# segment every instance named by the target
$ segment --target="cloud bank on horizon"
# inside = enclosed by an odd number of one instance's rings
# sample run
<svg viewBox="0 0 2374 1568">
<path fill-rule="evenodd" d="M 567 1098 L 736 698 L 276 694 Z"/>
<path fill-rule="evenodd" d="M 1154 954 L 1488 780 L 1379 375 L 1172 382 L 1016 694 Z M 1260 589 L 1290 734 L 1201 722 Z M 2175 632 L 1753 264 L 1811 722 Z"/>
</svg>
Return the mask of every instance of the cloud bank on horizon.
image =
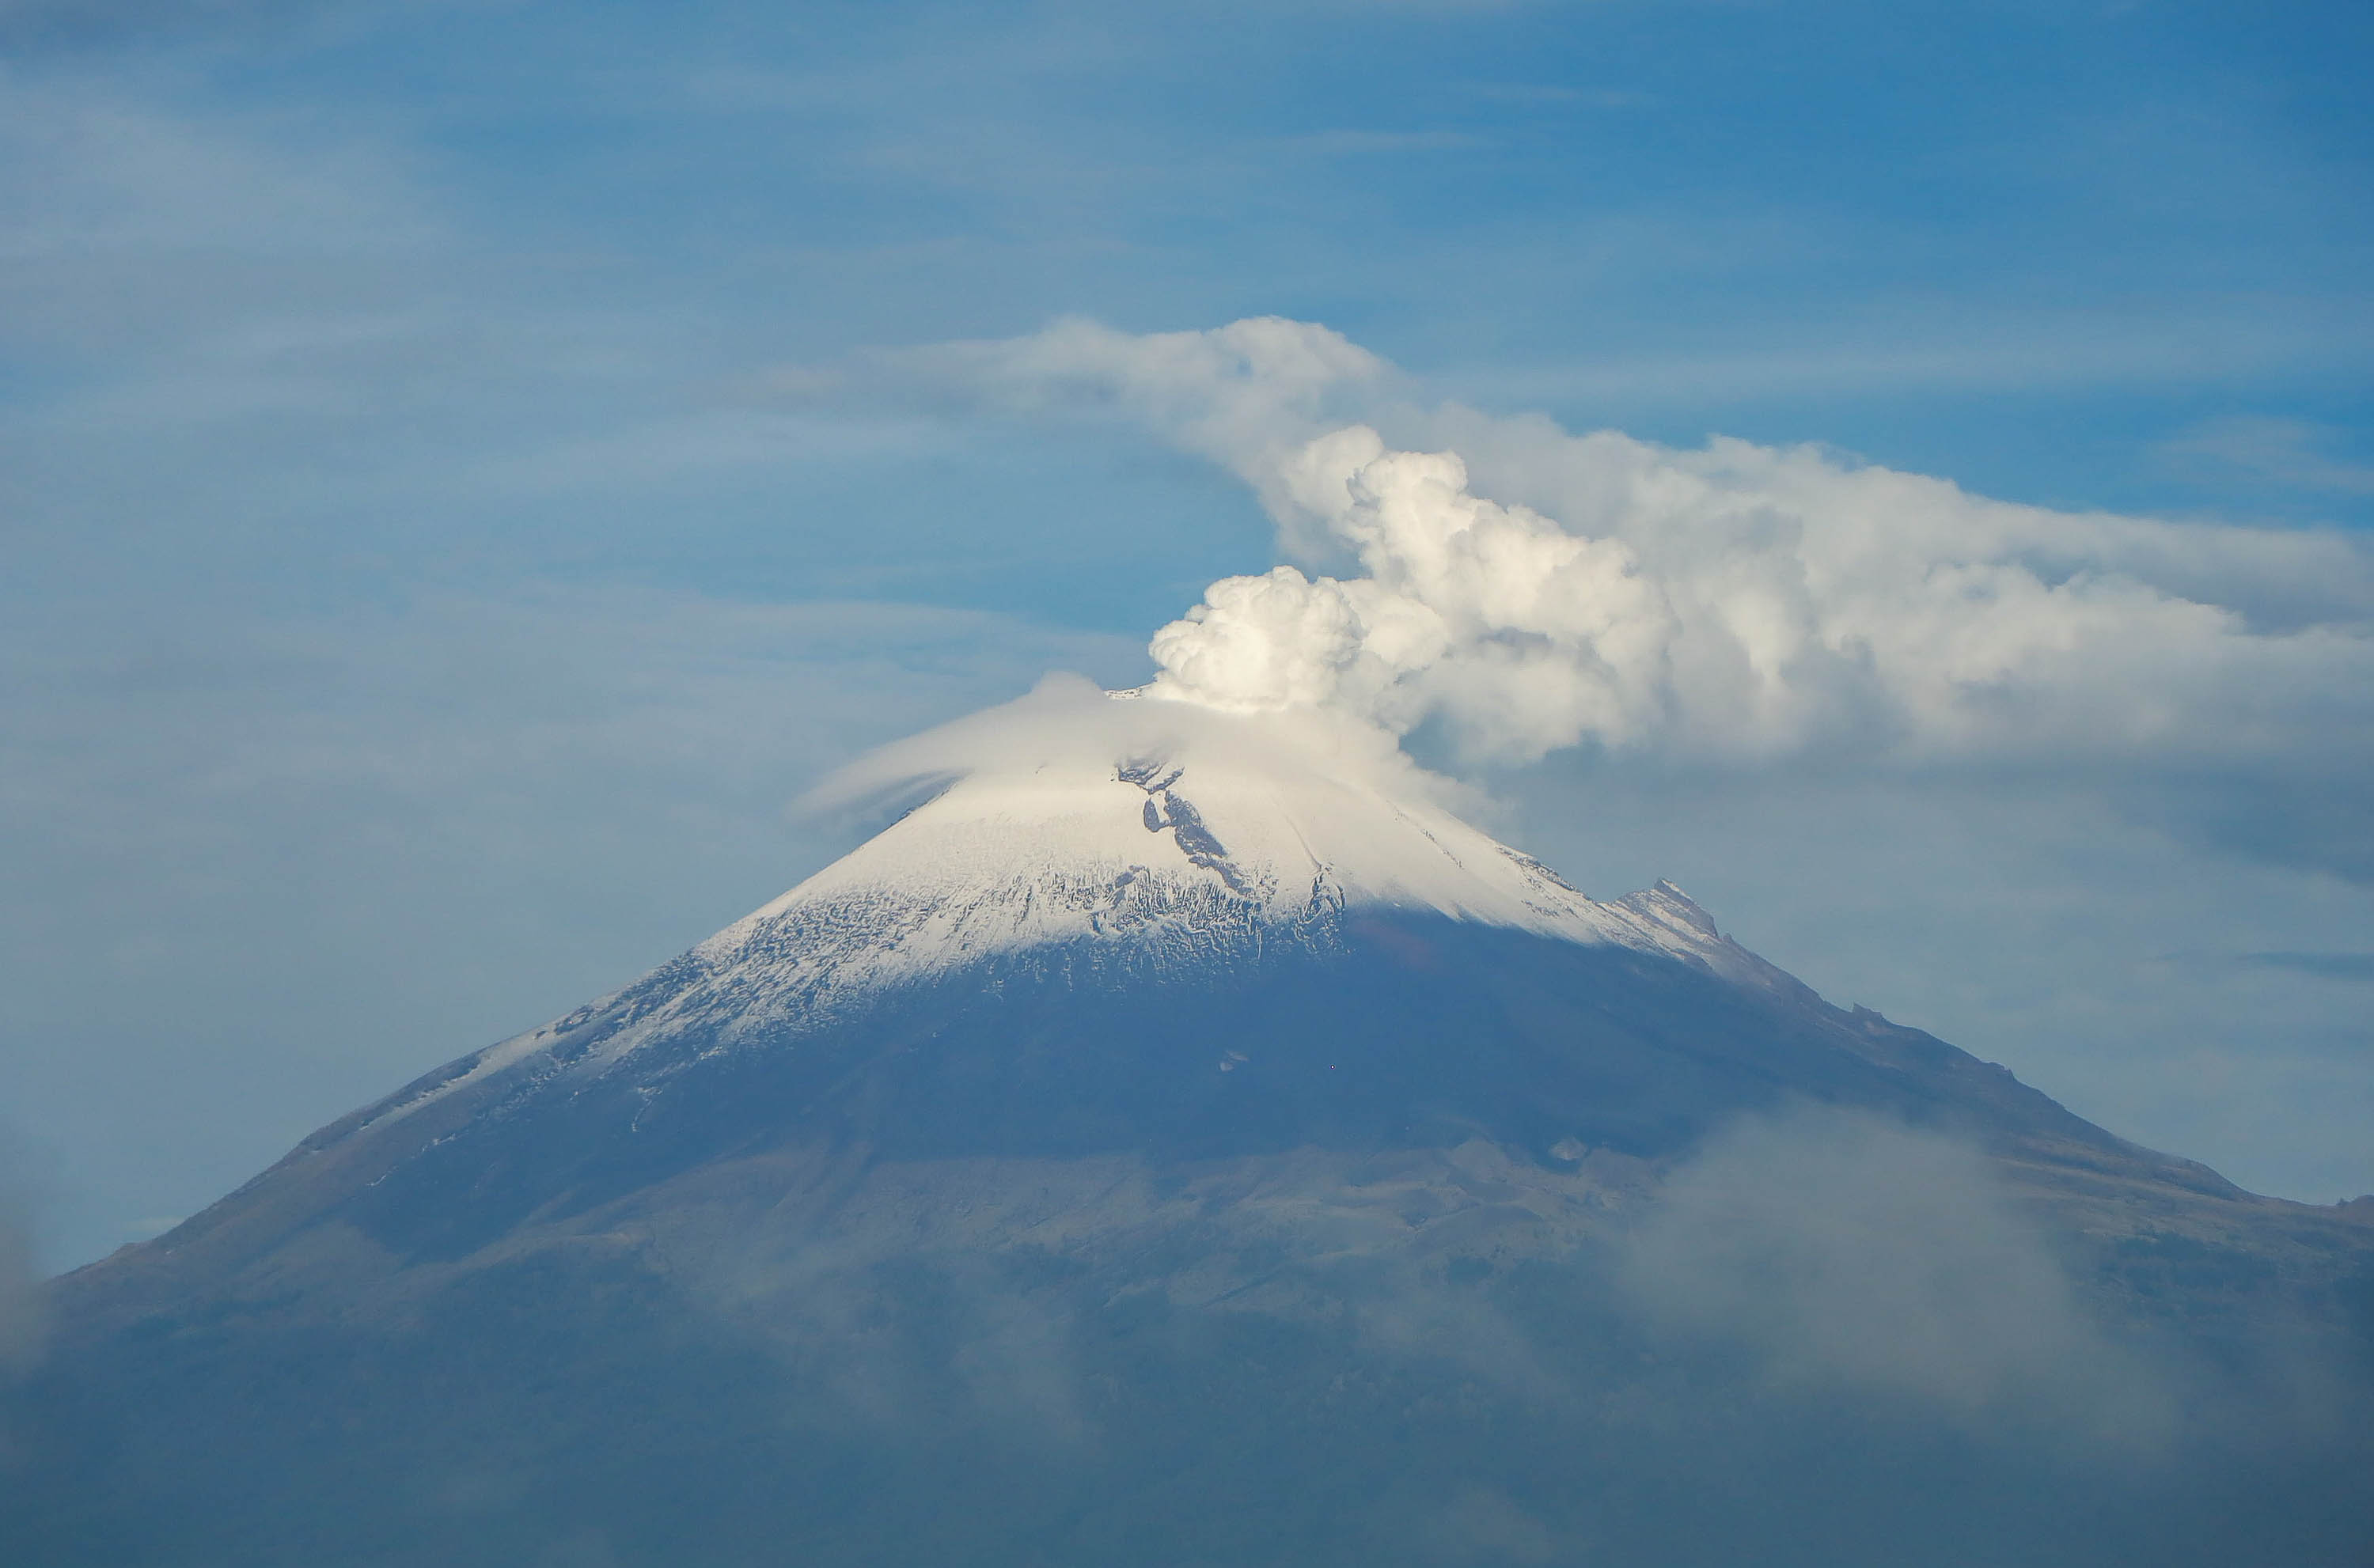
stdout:
<svg viewBox="0 0 2374 1568">
<path fill-rule="evenodd" d="M 1698 451 L 1673 450 L 1607 430 L 1573 435 L 1545 418 L 1416 404 L 1393 367 L 1322 325 L 1265 317 L 1200 332 L 1133 334 L 1075 320 L 1021 338 L 887 352 L 870 361 L 871 378 L 1014 413 L 1116 413 L 1224 465 L 1255 489 L 1290 564 L 1212 583 L 1200 603 L 1154 635 L 1152 694 L 1238 714 L 1316 710 L 1352 717 L 1396 736 L 1433 725 L 1463 764 L 1525 763 L 1576 745 L 1740 765 L 1825 751 L 1904 766 L 2133 763 L 2324 774 L 2365 764 L 2374 703 L 2374 556 L 2345 534 L 2059 510 L 1975 497 L 1947 481 L 1854 462 L 1816 448 L 1772 448 L 1717 436 Z"/>
</svg>

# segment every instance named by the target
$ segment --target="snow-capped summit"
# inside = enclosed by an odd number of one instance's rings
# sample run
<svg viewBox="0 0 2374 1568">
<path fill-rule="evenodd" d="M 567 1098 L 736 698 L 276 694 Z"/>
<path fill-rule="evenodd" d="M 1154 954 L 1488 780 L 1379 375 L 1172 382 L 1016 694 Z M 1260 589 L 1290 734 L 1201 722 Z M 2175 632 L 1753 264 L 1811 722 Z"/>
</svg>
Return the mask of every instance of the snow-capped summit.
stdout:
<svg viewBox="0 0 2374 1568">
<path fill-rule="evenodd" d="M 1186 954 L 1251 928 L 1297 931 L 1363 907 L 1423 912 L 1583 942 L 1616 942 L 1669 952 L 1696 951 L 1717 940 L 1710 922 L 1697 927 L 1649 908 L 1593 901 L 1532 858 L 1502 845 L 1424 797 L 1348 773 L 1322 771 L 1299 755 L 1239 754 L 1216 757 L 1123 756 L 979 772 L 958 780 L 842 859 L 697 948 L 699 958 L 723 965 L 785 949 L 778 936 L 799 933 L 803 962 L 853 985 L 949 968 L 987 955 L 1096 938 Z"/>
<path fill-rule="evenodd" d="M 1166 751 L 1147 751 L 1143 725 L 981 758 L 858 848 L 634 986 L 480 1053 L 467 1071 L 382 1110 L 397 1117 L 532 1057 L 599 1035 L 599 1045 L 566 1056 L 572 1073 L 601 1070 L 697 1034 L 705 1051 L 798 1036 L 896 989 L 986 965 L 1058 965 L 1071 972 L 1174 976 L 1239 967 L 1282 950 L 1330 948 L 1363 915 L 1428 915 L 1585 944 L 1611 944 L 1691 961 L 1727 977 L 1757 984 L 1778 973 L 1719 934 L 1710 919 L 1671 883 L 1611 903 L 1591 899 L 1544 865 L 1472 826 L 1427 796 L 1428 775 L 1303 745 L 1275 731 L 1197 714 Z"/>
<path fill-rule="evenodd" d="M 572 1078 L 632 1065 L 639 1077 L 676 1072 L 686 1059 L 800 1039 L 905 989 L 970 973 L 1063 973 L 1075 979 L 1227 976 L 1283 954 L 1335 952 L 1363 919 L 1410 915 L 1675 958 L 1746 986 L 1793 989 L 1797 983 L 1730 941 L 1672 882 L 1609 902 L 1592 899 L 1542 863 L 1475 829 L 1433 798 L 1444 783 L 1390 752 L 1164 702 L 1121 702 L 1062 685 L 881 754 L 849 783 L 854 792 L 927 780 L 925 800 L 829 866 L 635 984 L 490 1048 L 370 1111 L 371 1122 L 405 1116 L 536 1057 Z"/>
</svg>

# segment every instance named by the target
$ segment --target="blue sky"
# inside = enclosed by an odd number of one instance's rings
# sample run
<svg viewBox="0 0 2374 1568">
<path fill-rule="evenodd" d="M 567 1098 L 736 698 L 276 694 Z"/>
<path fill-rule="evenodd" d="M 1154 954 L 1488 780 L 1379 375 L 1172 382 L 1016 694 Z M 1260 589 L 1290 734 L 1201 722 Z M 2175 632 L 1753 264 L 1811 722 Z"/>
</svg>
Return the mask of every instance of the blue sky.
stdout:
<svg viewBox="0 0 2374 1568">
<path fill-rule="evenodd" d="M 1475 4 L 653 6 L 226 1 L 203 7 L 0 3 L 0 429 L 6 972 L 0 1100 L 53 1260 L 74 1262 L 207 1201 L 354 1102 L 625 979 L 779 891 L 848 839 L 783 803 L 857 749 L 1017 692 L 1050 666 L 1138 681 L 1146 637 L 1218 578 L 1280 558 L 1255 497 L 1222 470 L 1142 426 L 859 384 L 871 350 L 1025 334 L 1075 315 L 1142 334 L 1273 314 L 1324 323 L 1399 367 L 1410 396 L 1693 448 L 1711 435 L 1806 443 L 2021 503 L 2362 537 L 2374 517 L 2372 18 L 2363 6 Z M 2372 1188 L 2374 830 L 2352 784 L 2363 732 L 2293 766 L 2023 762 L 2019 769 L 1875 778 L 1841 765 L 1699 776 L 1571 755 L 1498 777 L 1510 832 L 1603 894 L 1672 873 L 1741 936 L 1839 1000 L 1862 1000 L 2000 1060 L 2118 1130 L 2319 1201 Z"/>
</svg>

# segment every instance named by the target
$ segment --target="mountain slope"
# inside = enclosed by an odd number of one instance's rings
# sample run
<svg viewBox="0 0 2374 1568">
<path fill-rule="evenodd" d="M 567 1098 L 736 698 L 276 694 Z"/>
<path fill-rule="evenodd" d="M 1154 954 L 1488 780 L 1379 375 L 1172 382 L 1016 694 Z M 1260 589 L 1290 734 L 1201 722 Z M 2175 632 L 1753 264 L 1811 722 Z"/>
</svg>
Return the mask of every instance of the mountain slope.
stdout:
<svg viewBox="0 0 2374 1568">
<path fill-rule="evenodd" d="M 1405 789 L 1255 751 L 1125 749 L 982 769 L 944 789 L 846 859 L 628 989 L 441 1070 L 333 1125 L 201 1216 L 54 1284 L 59 1345 L 24 1417 L 40 1436 L 12 1527 L 38 1562 L 2098 1562 L 2106 1538 L 2163 1562 L 2214 1562 L 2279 1540 L 2294 1561 L 2347 1562 L 2374 1535 L 2340 1478 L 2368 1452 L 2347 1410 L 2295 1386 L 2344 1387 L 2374 1280 L 2374 1226 L 2239 1192 L 2200 1166 L 2130 1146 L 1985 1062 L 1872 1014 L 1842 1012 L 1733 943 L 1670 884 L 1603 904 Z M 1743 1185 L 1715 1179 L 1743 1117 L 1782 1140 Z M 1704 1305 L 1730 1293 L 1749 1304 L 1709 1328 Z"/>
</svg>

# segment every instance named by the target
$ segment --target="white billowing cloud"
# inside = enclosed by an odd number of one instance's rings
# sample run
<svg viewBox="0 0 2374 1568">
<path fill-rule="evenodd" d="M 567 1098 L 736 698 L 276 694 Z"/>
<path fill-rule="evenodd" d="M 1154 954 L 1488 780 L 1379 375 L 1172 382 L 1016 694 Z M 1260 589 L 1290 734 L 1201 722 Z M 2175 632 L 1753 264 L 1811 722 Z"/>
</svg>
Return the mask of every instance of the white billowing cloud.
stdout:
<svg viewBox="0 0 2374 1568">
<path fill-rule="evenodd" d="M 1440 710 L 1489 751 L 1537 755 L 1594 734 L 1620 743 L 1644 733 L 1659 721 L 1659 680 L 1674 631 L 1671 607 L 1621 542 L 1579 536 L 1529 508 L 1506 508 L 1469 493 L 1465 466 L 1456 455 L 1389 451 L 1373 430 L 1358 426 L 1310 442 L 1285 463 L 1280 489 L 1356 552 L 1367 577 L 1309 580 L 1292 568 L 1214 584 L 1202 605 L 1157 634 L 1151 649 L 1161 669 L 1156 694 L 1241 712 L 1300 706 L 1346 708 L 1398 731 Z"/>
<path fill-rule="evenodd" d="M 2374 558 L 2345 536 L 2057 511 L 1973 497 L 1949 482 L 1728 439 L 1681 451 L 1606 431 L 1573 436 L 1544 419 L 1394 405 L 1391 367 L 1323 327 L 1264 318 L 1211 331 L 1135 336 L 1074 321 L 1025 339 L 907 351 L 901 368 L 1010 409 L 1113 408 L 1225 464 L 1257 488 L 1292 559 L 1357 569 L 1312 577 L 1293 567 L 1223 580 L 1153 640 L 1157 695 L 1235 712 L 1333 709 L 1399 733 L 1433 720 L 1474 759 L 1526 760 L 1580 743 L 1746 762 L 1833 747 L 1901 761 L 2152 758 L 2231 765 L 2239 758 L 2363 760 L 2374 721 Z M 1397 447 L 1378 426 L 1416 438 Z"/>
</svg>

